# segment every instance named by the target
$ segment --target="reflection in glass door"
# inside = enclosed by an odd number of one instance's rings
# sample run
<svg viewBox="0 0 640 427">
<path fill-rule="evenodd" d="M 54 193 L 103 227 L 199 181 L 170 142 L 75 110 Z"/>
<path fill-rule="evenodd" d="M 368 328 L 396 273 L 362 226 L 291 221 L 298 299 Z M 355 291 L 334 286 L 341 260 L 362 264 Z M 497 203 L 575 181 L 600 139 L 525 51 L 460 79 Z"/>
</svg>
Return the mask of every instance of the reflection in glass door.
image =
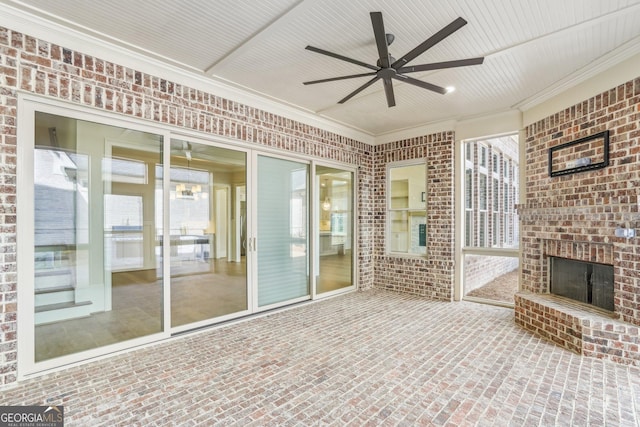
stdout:
<svg viewBox="0 0 640 427">
<path fill-rule="evenodd" d="M 317 209 L 319 222 L 318 242 L 315 259 L 318 266 L 316 270 L 316 293 L 321 294 L 346 288 L 353 285 L 352 269 L 353 233 L 352 227 L 353 219 L 352 191 L 353 187 L 353 173 L 339 169 L 323 166 L 316 166 Z"/>
<path fill-rule="evenodd" d="M 241 215 L 233 198 L 238 197 L 231 189 L 246 186 L 246 153 L 172 138 L 171 142 L 170 223 L 171 285 L 171 325 L 175 327 L 188 324 L 192 327 L 199 322 L 205 322 L 210 319 L 244 311 L 248 309 L 246 256 L 236 256 L 235 248 L 242 244 L 236 240 L 236 217 Z"/>
<path fill-rule="evenodd" d="M 34 337 L 34 362 L 41 362 L 163 332 L 162 289 L 162 260 L 156 233 L 163 223 L 156 223 L 156 206 L 162 206 L 162 173 L 162 136 L 145 132 L 44 113 L 36 112 L 33 157 L 33 242 Z"/>
<path fill-rule="evenodd" d="M 257 241 L 253 241 L 253 250 L 257 250 L 257 305 L 262 308 L 268 306 L 304 299 L 309 296 L 308 221 L 308 165 L 303 163 L 257 155 Z"/>
</svg>

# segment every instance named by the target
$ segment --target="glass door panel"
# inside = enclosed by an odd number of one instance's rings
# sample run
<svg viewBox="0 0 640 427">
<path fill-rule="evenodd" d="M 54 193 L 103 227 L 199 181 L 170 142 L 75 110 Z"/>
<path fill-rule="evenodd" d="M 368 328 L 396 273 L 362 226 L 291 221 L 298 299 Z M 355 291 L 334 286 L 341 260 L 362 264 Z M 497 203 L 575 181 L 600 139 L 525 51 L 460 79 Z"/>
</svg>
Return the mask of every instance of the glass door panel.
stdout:
<svg viewBox="0 0 640 427">
<path fill-rule="evenodd" d="M 171 143 L 170 224 L 171 286 L 171 322 L 173 327 L 189 324 L 247 310 L 247 267 L 245 252 L 236 249 L 242 247 L 241 234 L 236 232 L 244 217 L 244 191 L 247 176 L 246 153 L 228 149 L 172 139 Z M 237 200 L 238 194 L 243 200 Z"/>
<path fill-rule="evenodd" d="M 318 266 L 316 273 L 316 292 L 319 294 L 333 291 L 353 286 L 353 232 L 352 228 L 353 220 L 353 173 L 351 172 L 324 166 L 316 166 L 317 210 L 319 220 L 317 249 L 315 258 Z"/>
<path fill-rule="evenodd" d="M 297 299 L 309 295 L 308 250 L 308 165 L 303 163 L 257 155 L 257 162 L 257 279 L 257 306 L 264 307 Z"/>
<path fill-rule="evenodd" d="M 162 264 L 156 230 L 161 229 L 162 223 L 156 223 L 156 206 L 162 205 L 162 175 L 156 175 L 157 167 L 162 165 L 162 136 L 144 132 L 44 113 L 35 112 L 34 177 L 34 334 L 34 361 L 39 362 L 153 334 L 163 332 L 162 291 L 163 287 Z"/>
</svg>

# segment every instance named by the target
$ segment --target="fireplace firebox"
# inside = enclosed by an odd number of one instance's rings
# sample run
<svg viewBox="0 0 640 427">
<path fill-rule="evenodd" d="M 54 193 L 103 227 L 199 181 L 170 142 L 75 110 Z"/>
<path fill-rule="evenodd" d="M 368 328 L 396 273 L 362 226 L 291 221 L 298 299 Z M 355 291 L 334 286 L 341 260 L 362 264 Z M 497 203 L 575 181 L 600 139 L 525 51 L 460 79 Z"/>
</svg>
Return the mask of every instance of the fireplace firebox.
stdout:
<svg viewBox="0 0 640 427">
<path fill-rule="evenodd" d="M 614 311 L 614 293 L 613 288 L 614 278 L 613 265 L 587 262 L 558 257 L 550 257 L 550 293 L 565 297 L 609 311 Z"/>
</svg>

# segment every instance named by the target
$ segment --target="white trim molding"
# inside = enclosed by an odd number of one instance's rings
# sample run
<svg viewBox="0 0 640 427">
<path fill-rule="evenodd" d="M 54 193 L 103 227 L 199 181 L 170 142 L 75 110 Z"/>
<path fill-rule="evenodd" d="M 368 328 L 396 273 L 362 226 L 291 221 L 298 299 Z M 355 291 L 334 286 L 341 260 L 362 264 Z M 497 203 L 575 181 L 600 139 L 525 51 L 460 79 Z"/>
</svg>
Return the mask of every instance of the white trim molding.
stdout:
<svg viewBox="0 0 640 427">
<path fill-rule="evenodd" d="M 109 42 L 100 39 L 101 34 L 91 35 L 86 34 L 87 29 L 75 28 L 69 23 L 36 13 L 30 14 L 0 0 L 3 9 L 0 15 L 0 26 L 32 36 L 79 52 L 83 52 L 102 59 L 152 75 L 161 77 L 192 88 L 205 91 L 227 99 L 294 120 L 368 144 L 374 144 L 374 138 L 371 134 L 319 116 L 314 113 L 276 100 L 263 94 L 255 92 L 223 80 L 207 76 L 201 71 L 174 61 L 169 58 L 154 56 L 150 53 L 116 40 Z"/>
</svg>

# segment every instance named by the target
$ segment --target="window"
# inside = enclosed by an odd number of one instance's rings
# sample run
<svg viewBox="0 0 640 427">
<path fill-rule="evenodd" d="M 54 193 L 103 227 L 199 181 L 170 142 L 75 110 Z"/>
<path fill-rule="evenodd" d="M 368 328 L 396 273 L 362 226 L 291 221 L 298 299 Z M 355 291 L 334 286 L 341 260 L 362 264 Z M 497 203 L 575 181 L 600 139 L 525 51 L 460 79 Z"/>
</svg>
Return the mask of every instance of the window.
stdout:
<svg viewBox="0 0 640 427">
<path fill-rule="evenodd" d="M 504 197 L 502 219 L 503 217 L 503 232 L 502 230 L 503 238 L 502 243 L 506 246 L 510 245 L 509 235 L 510 231 L 509 222 L 510 218 L 509 217 L 510 213 L 509 200 L 509 185 L 505 182 L 503 185 L 503 193 Z"/>
<path fill-rule="evenodd" d="M 498 178 L 493 178 L 493 210 L 492 214 L 493 218 L 492 233 L 492 245 L 496 247 L 499 243 L 500 227 L 500 213 L 499 200 L 500 202 L 499 194 L 499 190 L 500 186 Z"/>
<path fill-rule="evenodd" d="M 517 178 L 519 173 L 517 165 L 515 165 L 510 169 L 512 176 L 511 185 L 505 184 L 505 189 L 509 187 L 509 196 L 507 208 L 509 225 L 508 235 L 506 245 L 512 247 L 517 247 L 519 238 L 518 229 L 518 219 L 517 212 L 515 208 L 518 198 L 518 183 Z"/>
<path fill-rule="evenodd" d="M 465 172 L 465 246 L 472 246 L 473 242 L 473 171 L 472 167 L 466 167 Z"/>
<path fill-rule="evenodd" d="M 465 203 L 465 231 L 464 236 L 465 242 L 465 246 L 473 246 L 474 226 L 474 210 L 474 163 L 473 159 L 474 143 L 471 142 L 464 145 L 465 149 L 465 198 L 464 205 Z"/>
<path fill-rule="evenodd" d="M 492 204 L 490 238 L 491 246 L 497 247 L 502 243 L 500 239 L 502 218 L 501 219 L 500 192 L 501 187 L 500 182 L 501 178 L 500 173 L 500 168 L 503 156 L 499 149 L 496 146 L 492 145 L 490 149 L 492 154 L 491 158 L 492 162 L 491 168 L 492 172 L 491 195 Z"/>
<path fill-rule="evenodd" d="M 505 248 L 517 247 L 517 218 L 514 211 L 514 204 L 517 199 L 517 180 L 518 166 L 517 161 L 518 155 L 517 138 L 513 136 L 508 136 L 478 141 L 464 142 L 464 166 L 465 170 L 464 183 L 464 247 L 486 247 Z"/>
<path fill-rule="evenodd" d="M 487 180 L 487 175 L 484 173 L 480 173 L 478 181 L 478 204 L 479 208 L 478 223 L 478 246 L 483 247 L 487 247 L 487 207 L 488 203 Z"/>
<path fill-rule="evenodd" d="M 390 164 L 387 169 L 388 207 L 388 224 L 387 247 L 388 252 L 395 253 L 417 255 L 426 255 L 426 209 L 427 205 L 426 178 L 426 166 L 423 160 L 419 163 L 414 162 Z"/>
<path fill-rule="evenodd" d="M 487 147 L 479 144 L 478 146 L 479 154 L 479 166 L 485 168 L 487 167 Z"/>
<path fill-rule="evenodd" d="M 496 214 L 499 210 L 499 181 L 496 177 L 493 180 L 493 209 Z"/>
</svg>

